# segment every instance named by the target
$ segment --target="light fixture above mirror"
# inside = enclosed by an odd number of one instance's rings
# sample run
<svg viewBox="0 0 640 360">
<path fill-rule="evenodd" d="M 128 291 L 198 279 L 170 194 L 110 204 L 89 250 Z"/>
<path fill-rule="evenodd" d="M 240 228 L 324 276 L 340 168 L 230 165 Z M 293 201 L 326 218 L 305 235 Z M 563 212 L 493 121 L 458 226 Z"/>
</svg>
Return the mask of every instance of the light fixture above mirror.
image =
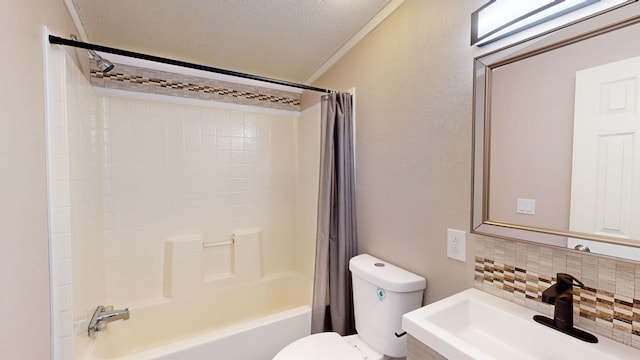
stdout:
<svg viewBox="0 0 640 360">
<path fill-rule="evenodd" d="M 606 10 L 622 3 L 630 2 L 627 0 L 507 0 L 491 0 L 471 14 L 471 45 L 482 46 L 495 41 L 563 16 L 584 8 L 577 16 L 568 17 L 560 24 L 554 24 L 555 27 L 568 23 L 582 17 Z"/>
</svg>

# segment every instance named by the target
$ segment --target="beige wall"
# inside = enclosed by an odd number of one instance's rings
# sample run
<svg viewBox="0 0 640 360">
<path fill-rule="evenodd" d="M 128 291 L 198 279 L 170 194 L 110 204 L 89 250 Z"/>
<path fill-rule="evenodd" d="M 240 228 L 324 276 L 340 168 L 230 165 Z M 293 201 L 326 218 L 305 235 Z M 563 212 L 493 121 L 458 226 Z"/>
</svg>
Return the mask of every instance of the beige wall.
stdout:
<svg viewBox="0 0 640 360">
<path fill-rule="evenodd" d="M 2 290 L 0 298 L 0 359 L 49 359 L 50 341 L 49 281 L 44 140 L 44 113 L 41 26 L 46 24 L 52 32 L 64 35 L 75 31 L 62 0 L 4 1 L 0 15 L 0 46 L 4 50 L 0 76 L 4 84 L 0 89 L 0 192 L 0 286 Z"/>
<path fill-rule="evenodd" d="M 359 252 L 369 253 L 413 271 L 427 278 L 428 284 L 426 300 L 431 302 L 471 286 L 473 282 L 473 238 L 468 234 L 467 263 L 461 263 L 446 257 L 446 237 L 447 227 L 469 231 L 470 221 L 472 94 L 472 59 L 479 54 L 479 49 L 469 46 L 470 14 L 487 1 L 407 0 L 384 22 L 364 39 L 313 85 L 344 90 L 356 87 L 357 141 L 356 156 Z"/>
</svg>

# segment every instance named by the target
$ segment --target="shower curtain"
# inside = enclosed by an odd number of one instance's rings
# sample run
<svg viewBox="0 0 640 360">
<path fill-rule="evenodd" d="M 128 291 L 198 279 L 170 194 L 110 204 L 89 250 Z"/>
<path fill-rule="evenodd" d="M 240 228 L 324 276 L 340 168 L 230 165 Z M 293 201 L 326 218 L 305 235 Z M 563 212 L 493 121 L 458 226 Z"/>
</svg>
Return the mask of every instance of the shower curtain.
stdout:
<svg viewBox="0 0 640 360">
<path fill-rule="evenodd" d="M 344 335 L 355 333 L 351 276 L 348 267 L 350 258 L 357 255 L 357 242 L 355 200 L 355 188 L 352 95 L 348 93 L 337 93 L 333 92 L 321 98 L 321 153 L 316 250 L 312 316 L 312 333 L 327 331 L 334 331 Z"/>
</svg>

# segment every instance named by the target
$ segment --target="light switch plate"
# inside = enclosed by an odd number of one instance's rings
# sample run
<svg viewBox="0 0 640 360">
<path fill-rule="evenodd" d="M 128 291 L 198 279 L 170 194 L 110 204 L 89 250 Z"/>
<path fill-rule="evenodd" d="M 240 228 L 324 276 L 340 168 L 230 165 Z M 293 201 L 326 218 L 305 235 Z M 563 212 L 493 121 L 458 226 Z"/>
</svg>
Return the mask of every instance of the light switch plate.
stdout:
<svg viewBox="0 0 640 360">
<path fill-rule="evenodd" d="M 447 229 L 447 257 L 464 262 L 466 262 L 466 232 L 458 230 L 452 229 Z"/>
<path fill-rule="evenodd" d="M 526 199 L 518 198 L 517 201 L 517 207 L 516 212 L 521 214 L 534 215 L 535 215 L 536 207 L 536 201 L 533 199 Z"/>
</svg>

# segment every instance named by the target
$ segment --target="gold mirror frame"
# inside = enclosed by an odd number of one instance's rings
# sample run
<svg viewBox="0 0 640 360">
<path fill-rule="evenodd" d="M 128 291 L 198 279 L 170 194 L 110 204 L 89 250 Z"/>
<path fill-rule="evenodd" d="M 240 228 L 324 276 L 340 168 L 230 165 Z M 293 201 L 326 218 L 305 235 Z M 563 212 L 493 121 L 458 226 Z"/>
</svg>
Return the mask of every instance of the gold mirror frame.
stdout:
<svg viewBox="0 0 640 360">
<path fill-rule="evenodd" d="M 629 26 L 640 23 L 640 3 L 628 3 L 571 23 L 564 26 L 478 57 L 474 59 L 473 107 L 473 155 L 472 182 L 471 233 L 509 239 L 521 240 L 542 244 L 561 246 L 567 242 L 567 238 L 577 238 L 611 244 L 640 248 L 640 242 L 591 234 L 528 226 L 489 220 L 489 164 L 491 113 L 491 72 L 498 67 L 544 53 Z"/>
</svg>

